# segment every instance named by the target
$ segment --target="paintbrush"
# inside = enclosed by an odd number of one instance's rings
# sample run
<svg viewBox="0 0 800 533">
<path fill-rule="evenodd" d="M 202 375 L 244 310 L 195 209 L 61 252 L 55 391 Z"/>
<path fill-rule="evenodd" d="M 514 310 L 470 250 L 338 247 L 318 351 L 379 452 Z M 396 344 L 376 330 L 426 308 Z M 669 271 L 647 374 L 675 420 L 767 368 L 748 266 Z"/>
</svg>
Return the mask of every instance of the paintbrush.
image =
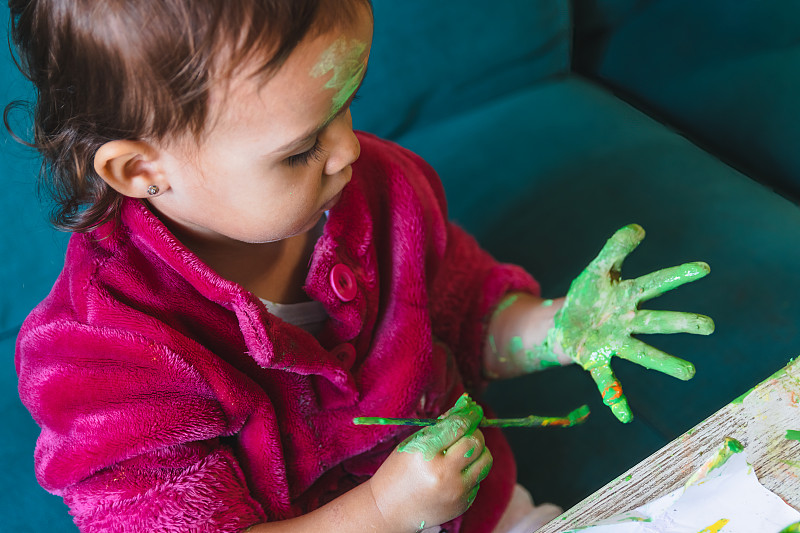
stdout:
<svg viewBox="0 0 800 533">
<path fill-rule="evenodd" d="M 591 412 L 586 404 L 569 413 L 566 417 L 547 417 L 532 415 L 522 418 L 498 419 L 482 419 L 478 427 L 539 427 L 550 426 L 569 427 L 584 423 Z M 421 419 L 405 418 L 359 417 L 355 417 L 352 422 L 357 425 L 395 425 L 418 426 L 431 426 L 442 420 L 433 418 Z"/>
</svg>

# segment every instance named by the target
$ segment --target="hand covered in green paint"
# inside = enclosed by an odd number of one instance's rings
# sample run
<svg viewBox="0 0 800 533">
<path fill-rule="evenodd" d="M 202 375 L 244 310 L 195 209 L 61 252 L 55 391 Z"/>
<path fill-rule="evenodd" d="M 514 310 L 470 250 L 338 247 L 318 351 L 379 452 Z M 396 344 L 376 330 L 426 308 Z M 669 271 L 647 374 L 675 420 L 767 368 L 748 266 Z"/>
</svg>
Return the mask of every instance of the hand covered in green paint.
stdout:
<svg viewBox="0 0 800 533">
<path fill-rule="evenodd" d="M 477 495 L 480 483 L 488 474 L 492 464 L 492 456 L 484 444 L 484 439 L 478 425 L 483 417 L 483 410 L 465 394 L 457 402 L 453 408 L 440 417 L 440 421 L 415 433 L 398 446 L 369 481 L 377 505 L 387 523 L 407 527 L 410 531 L 444 523 L 460 515 L 468 509 Z"/>
<path fill-rule="evenodd" d="M 555 316 L 555 326 L 548 334 L 548 342 L 553 346 L 559 345 L 565 353 L 590 373 L 603 396 L 604 402 L 621 422 L 630 422 L 632 415 L 619 383 L 610 367 L 611 357 L 618 356 L 647 368 L 657 370 L 682 380 L 689 380 L 696 371 L 691 363 L 669 355 L 632 337 L 631 334 L 672 333 L 690 333 L 708 335 L 714 331 L 713 321 L 708 317 L 699 314 L 664 311 L 638 310 L 639 304 L 689 282 L 702 278 L 710 272 L 709 266 L 701 262 L 688 263 L 654 272 L 632 280 L 622 280 L 620 274 L 622 264 L 627 255 L 634 250 L 644 237 L 644 231 L 640 226 L 633 224 L 619 230 L 611 237 L 598 255 L 572 283 L 562 308 Z"/>
</svg>

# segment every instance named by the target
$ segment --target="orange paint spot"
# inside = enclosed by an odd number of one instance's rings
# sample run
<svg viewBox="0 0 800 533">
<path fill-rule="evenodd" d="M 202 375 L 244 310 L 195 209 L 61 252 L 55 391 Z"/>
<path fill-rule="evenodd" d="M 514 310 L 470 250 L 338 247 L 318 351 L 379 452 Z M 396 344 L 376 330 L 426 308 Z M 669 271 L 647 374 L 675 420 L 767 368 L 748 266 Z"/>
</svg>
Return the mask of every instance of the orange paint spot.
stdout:
<svg viewBox="0 0 800 533">
<path fill-rule="evenodd" d="M 614 382 L 606 388 L 603 392 L 603 398 L 605 403 L 608 404 L 618 399 L 622 396 L 622 390 L 619 382 Z"/>
</svg>

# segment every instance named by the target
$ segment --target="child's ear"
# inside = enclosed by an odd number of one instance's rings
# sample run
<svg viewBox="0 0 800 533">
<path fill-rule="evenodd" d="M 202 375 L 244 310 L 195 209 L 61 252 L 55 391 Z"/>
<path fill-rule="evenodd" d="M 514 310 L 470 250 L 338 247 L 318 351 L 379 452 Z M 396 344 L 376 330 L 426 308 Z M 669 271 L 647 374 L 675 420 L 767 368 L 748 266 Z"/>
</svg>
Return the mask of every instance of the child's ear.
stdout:
<svg viewBox="0 0 800 533">
<path fill-rule="evenodd" d="M 168 184 L 158 160 L 158 150 L 150 144 L 144 141 L 122 140 L 114 140 L 106 143 L 99 148 L 94 159 L 94 168 L 98 175 L 111 187 L 124 196 L 136 198 L 145 198 L 162 193 L 167 190 Z"/>
</svg>

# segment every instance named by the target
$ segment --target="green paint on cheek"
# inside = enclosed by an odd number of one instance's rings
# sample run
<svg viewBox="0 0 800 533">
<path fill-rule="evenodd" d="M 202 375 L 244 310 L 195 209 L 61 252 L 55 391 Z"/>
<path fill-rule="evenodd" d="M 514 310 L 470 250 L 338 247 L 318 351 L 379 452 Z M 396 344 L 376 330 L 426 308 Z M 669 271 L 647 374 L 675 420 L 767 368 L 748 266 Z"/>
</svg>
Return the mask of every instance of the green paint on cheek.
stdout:
<svg viewBox="0 0 800 533">
<path fill-rule="evenodd" d="M 785 438 L 789 440 L 793 440 L 800 441 L 800 430 L 787 430 Z"/>
<path fill-rule="evenodd" d="M 321 55 L 317 63 L 310 72 L 311 77 L 318 78 L 332 72 L 331 76 L 325 85 L 324 89 L 333 89 L 335 92 L 332 98 L 332 106 L 329 119 L 337 114 L 347 102 L 359 86 L 365 73 L 367 64 L 366 43 L 353 39 L 348 41 L 345 37 L 341 37 L 326 49 Z"/>
<path fill-rule="evenodd" d="M 554 302 L 553 301 L 552 299 L 546 299 L 541 302 L 541 306 L 546 307 L 552 306 Z"/>
</svg>

